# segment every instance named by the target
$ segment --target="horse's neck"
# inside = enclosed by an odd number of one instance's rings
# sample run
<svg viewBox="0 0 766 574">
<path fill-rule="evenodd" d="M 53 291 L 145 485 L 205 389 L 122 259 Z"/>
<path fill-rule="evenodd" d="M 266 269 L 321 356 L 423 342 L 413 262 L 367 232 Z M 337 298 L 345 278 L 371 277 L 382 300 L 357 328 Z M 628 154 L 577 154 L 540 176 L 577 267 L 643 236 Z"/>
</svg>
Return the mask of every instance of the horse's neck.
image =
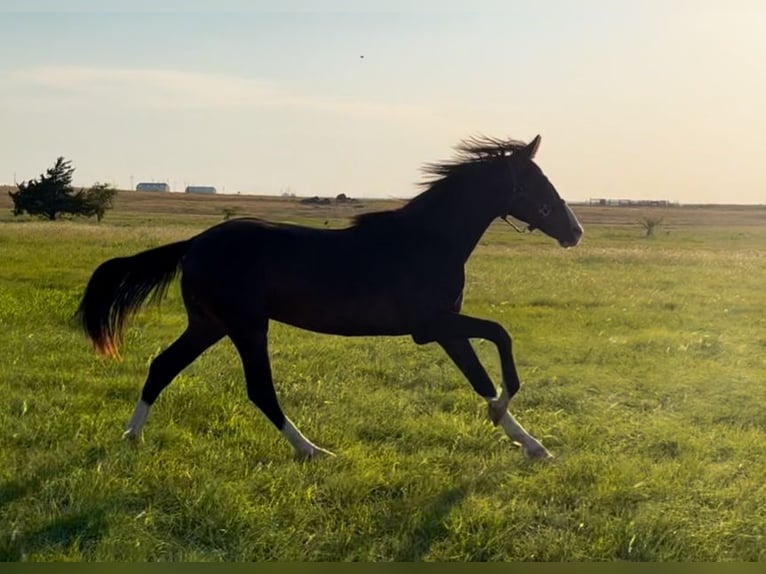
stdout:
<svg viewBox="0 0 766 574">
<path fill-rule="evenodd" d="M 451 197 L 445 197 L 445 201 L 434 210 L 433 216 L 429 218 L 429 227 L 432 233 L 440 235 L 444 241 L 452 247 L 463 261 L 467 260 L 493 220 L 499 216 L 491 201 L 486 201 L 480 195 L 480 190 L 466 190 L 461 192 L 454 190 L 455 195 Z"/>
</svg>

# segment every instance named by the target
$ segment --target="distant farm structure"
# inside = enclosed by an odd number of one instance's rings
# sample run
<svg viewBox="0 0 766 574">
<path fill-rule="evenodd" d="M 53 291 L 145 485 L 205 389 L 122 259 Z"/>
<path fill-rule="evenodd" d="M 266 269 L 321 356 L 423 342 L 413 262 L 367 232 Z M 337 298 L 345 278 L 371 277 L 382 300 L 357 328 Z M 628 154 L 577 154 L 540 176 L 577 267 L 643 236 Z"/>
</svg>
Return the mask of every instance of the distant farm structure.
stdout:
<svg viewBox="0 0 766 574">
<path fill-rule="evenodd" d="M 185 189 L 185 193 L 190 194 L 202 194 L 209 195 L 216 194 L 217 192 L 216 188 L 212 186 L 187 186 Z"/>
<path fill-rule="evenodd" d="M 137 184 L 136 191 L 164 192 L 169 192 L 170 188 L 168 184 L 163 182 L 142 182 Z"/>
<path fill-rule="evenodd" d="M 330 205 L 334 202 L 330 197 L 324 197 L 314 196 L 301 199 L 299 203 L 306 205 Z M 345 193 L 341 193 L 336 196 L 334 203 L 337 204 L 355 204 L 359 203 L 359 200 L 349 197 Z"/>
<path fill-rule="evenodd" d="M 679 203 L 666 200 L 639 200 L 621 199 L 599 198 L 592 198 L 588 200 L 588 205 L 603 206 L 636 207 L 678 207 Z"/>
</svg>

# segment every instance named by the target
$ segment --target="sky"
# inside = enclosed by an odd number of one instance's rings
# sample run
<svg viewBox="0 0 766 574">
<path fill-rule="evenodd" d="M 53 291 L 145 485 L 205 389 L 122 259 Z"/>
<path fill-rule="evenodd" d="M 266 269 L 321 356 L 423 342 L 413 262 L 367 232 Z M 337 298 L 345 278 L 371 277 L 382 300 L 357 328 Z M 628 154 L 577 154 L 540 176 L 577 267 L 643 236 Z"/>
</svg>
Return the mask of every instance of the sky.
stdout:
<svg viewBox="0 0 766 574">
<path fill-rule="evenodd" d="M 543 138 L 536 160 L 563 197 L 573 202 L 596 198 L 662 199 L 684 203 L 766 203 L 766 3 L 761 0 L 648 0 L 633 2 L 600 0 L 334 1 L 133 0 L 126 2 L 0 0 L 0 185 L 36 178 L 62 156 L 72 162 L 78 187 L 105 181 L 125 190 L 143 181 L 164 181 L 180 192 L 188 185 L 214 185 L 223 193 L 314 196 L 413 197 L 425 163 L 449 159 L 460 139 L 481 134 L 529 141 L 538 133 Z"/>
</svg>

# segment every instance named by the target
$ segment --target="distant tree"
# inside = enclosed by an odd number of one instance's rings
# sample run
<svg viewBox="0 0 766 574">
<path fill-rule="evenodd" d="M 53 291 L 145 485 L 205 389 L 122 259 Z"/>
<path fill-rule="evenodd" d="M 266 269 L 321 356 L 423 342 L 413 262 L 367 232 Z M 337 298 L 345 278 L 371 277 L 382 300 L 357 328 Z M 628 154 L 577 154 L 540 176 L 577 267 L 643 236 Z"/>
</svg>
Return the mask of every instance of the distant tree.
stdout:
<svg viewBox="0 0 766 574">
<path fill-rule="evenodd" d="M 49 169 L 37 179 L 19 183 L 16 192 L 8 192 L 14 203 L 12 213 L 17 216 L 26 213 L 54 220 L 64 214 L 81 215 L 88 217 L 96 216 L 99 221 L 103 218 L 106 210 L 111 208 L 116 191 L 110 185 L 97 183 L 89 189 L 76 190 L 71 186 L 74 169 L 69 161 L 60 156 L 53 167 Z"/>
<path fill-rule="evenodd" d="M 645 231 L 645 237 L 653 237 L 656 227 L 662 223 L 663 219 L 662 218 L 644 217 L 639 221 Z"/>
<path fill-rule="evenodd" d="M 54 221 L 60 213 L 68 212 L 72 208 L 73 199 L 76 194 L 71 184 L 74 168 L 70 167 L 72 163 L 59 156 L 54 166 L 41 175 L 39 179 L 17 184 L 17 192 L 9 192 L 14 204 L 13 213 L 17 216 L 25 213 L 42 216 Z"/>
<path fill-rule="evenodd" d="M 238 213 L 239 209 L 238 207 L 226 207 L 222 209 L 223 216 L 223 220 L 226 221 L 228 220 L 234 216 Z"/>
<path fill-rule="evenodd" d="M 117 190 L 109 184 L 96 182 L 91 188 L 82 192 L 83 202 L 79 214 L 89 217 L 95 215 L 98 221 L 102 220 L 107 210 L 113 208 L 113 200 L 117 193 Z"/>
</svg>

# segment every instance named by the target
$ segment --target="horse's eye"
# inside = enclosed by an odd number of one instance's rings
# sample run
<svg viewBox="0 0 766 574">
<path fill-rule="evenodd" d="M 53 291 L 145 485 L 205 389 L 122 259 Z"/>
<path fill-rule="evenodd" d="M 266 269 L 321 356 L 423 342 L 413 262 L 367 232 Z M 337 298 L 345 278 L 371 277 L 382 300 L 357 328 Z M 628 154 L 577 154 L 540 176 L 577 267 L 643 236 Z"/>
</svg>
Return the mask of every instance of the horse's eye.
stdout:
<svg viewBox="0 0 766 574">
<path fill-rule="evenodd" d="M 550 215 L 552 210 L 549 204 L 541 204 L 538 209 L 539 214 L 543 217 L 546 217 Z"/>
</svg>

